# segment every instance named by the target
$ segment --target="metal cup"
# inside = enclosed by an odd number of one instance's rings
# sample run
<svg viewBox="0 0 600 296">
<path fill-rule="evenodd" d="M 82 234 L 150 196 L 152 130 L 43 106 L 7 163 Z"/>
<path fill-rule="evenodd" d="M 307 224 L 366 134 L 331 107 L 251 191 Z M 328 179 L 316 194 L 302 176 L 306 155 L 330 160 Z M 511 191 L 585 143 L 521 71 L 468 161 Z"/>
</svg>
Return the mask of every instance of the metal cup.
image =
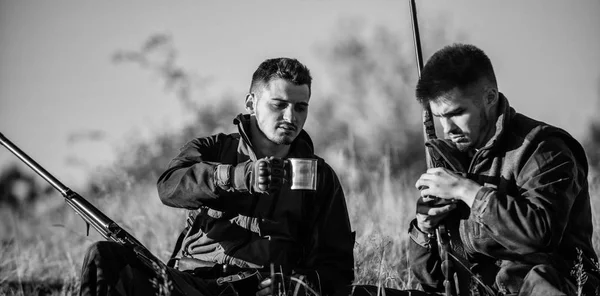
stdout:
<svg viewBox="0 0 600 296">
<path fill-rule="evenodd" d="M 317 159 L 293 158 L 288 158 L 289 166 L 291 189 L 294 190 L 310 190 L 314 191 L 317 187 Z"/>
</svg>

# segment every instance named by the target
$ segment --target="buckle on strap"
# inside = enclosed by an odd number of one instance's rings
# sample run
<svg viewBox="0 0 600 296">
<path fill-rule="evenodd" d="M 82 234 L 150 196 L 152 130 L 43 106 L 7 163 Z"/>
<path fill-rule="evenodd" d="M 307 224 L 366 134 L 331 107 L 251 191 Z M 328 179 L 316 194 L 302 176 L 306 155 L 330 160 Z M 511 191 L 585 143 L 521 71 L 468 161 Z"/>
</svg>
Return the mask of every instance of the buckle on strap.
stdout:
<svg viewBox="0 0 600 296">
<path fill-rule="evenodd" d="M 245 280 L 256 276 L 256 279 L 260 280 L 260 275 L 258 271 L 259 270 L 254 269 L 253 270 L 249 270 L 241 271 L 237 272 L 237 273 L 222 277 L 216 278 L 216 282 L 219 286 L 223 285 L 227 283 L 233 283 Z"/>
</svg>

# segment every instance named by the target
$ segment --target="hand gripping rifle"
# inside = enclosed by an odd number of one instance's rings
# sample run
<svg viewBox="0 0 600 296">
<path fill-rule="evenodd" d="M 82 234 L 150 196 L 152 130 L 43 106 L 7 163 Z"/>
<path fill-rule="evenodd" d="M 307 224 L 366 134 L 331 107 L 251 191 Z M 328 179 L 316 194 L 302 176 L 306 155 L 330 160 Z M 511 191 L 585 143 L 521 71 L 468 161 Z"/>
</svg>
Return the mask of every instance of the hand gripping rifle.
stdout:
<svg viewBox="0 0 600 296">
<path fill-rule="evenodd" d="M 463 276 L 464 271 L 458 272 L 453 263 L 452 257 L 462 265 L 466 265 L 467 260 L 464 257 L 462 245 L 458 228 L 459 224 L 459 218 L 454 216 L 449 216 L 437 226 L 435 233 L 435 237 L 440 258 L 442 262 L 441 266 L 444 277 L 445 296 L 458 295 L 468 295 L 469 291 L 469 275 Z M 424 134 L 426 162 L 428 168 L 439 167 L 443 167 L 455 170 L 457 165 L 448 160 L 446 155 L 435 149 L 442 143 L 435 145 L 430 145 L 437 140 L 435 126 L 429 104 L 422 104 L 423 135 Z M 423 64 L 415 0 L 409 0 L 410 7 L 418 75 L 420 77 Z M 445 201 L 434 197 L 427 197 L 425 200 L 433 205 L 441 204 Z M 459 254 L 453 254 L 453 249 L 458 249 Z"/>
<path fill-rule="evenodd" d="M 459 231 L 460 220 L 468 218 L 468 211 L 461 211 L 467 206 L 459 203 L 457 208 L 438 225 L 435 231 L 435 237 L 441 262 L 441 267 L 444 278 L 445 296 L 470 295 L 474 287 L 472 283 L 481 288 L 474 293 L 484 295 L 498 295 L 497 291 L 482 282 L 470 269 Z M 425 143 L 425 154 L 428 168 L 443 167 L 459 173 L 466 173 L 464 166 L 465 159 L 460 159 L 461 155 L 453 154 L 444 142 L 437 139 L 430 104 L 422 104 L 423 131 Z M 418 73 L 420 77 L 423 64 L 415 0 L 409 0 Z M 433 206 L 441 206 L 448 203 L 444 200 L 434 197 L 426 197 L 425 201 Z"/>
<path fill-rule="evenodd" d="M 163 271 L 162 275 L 166 274 L 166 265 L 159 259 L 152 254 L 143 244 L 104 214 L 81 196 L 64 185 L 33 160 L 9 140 L 0 132 L 0 143 L 9 150 L 57 190 L 65 197 L 67 203 L 76 213 L 80 215 L 87 224 L 87 233 L 89 236 L 89 225 L 93 226 L 106 240 L 112 241 L 129 248 L 133 251 L 143 264 L 155 272 Z"/>
</svg>

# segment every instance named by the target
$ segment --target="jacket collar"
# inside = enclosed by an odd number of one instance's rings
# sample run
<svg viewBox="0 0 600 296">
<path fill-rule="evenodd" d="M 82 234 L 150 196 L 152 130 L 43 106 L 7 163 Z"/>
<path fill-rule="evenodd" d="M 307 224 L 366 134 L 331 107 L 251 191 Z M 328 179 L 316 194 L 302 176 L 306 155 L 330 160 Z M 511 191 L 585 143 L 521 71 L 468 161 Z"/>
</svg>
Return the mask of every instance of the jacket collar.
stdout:
<svg viewBox="0 0 600 296">
<path fill-rule="evenodd" d="M 511 107 L 506 97 L 501 93 L 499 93 L 498 114 L 499 114 L 495 124 L 496 128 L 495 133 L 481 149 L 490 150 L 497 146 L 497 143 L 499 143 L 507 132 L 509 126 L 511 121 L 515 114 L 515 110 Z"/>
<path fill-rule="evenodd" d="M 233 124 L 237 126 L 240 135 L 243 140 L 240 143 L 238 150 L 243 153 L 251 156 L 252 160 L 256 160 L 256 156 L 250 140 L 250 134 L 251 114 L 239 114 L 233 119 Z M 314 146 L 310 137 L 306 131 L 302 129 L 296 138 L 292 143 L 287 157 L 312 157 L 314 154 Z"/>
</svg>

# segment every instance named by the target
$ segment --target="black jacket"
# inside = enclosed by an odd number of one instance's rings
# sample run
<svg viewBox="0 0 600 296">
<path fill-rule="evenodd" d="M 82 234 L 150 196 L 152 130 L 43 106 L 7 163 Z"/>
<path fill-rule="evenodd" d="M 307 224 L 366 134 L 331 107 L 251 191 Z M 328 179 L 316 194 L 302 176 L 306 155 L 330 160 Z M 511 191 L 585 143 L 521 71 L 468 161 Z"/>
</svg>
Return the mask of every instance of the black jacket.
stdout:
<svg viewBox="0 0 600 296">
<path fill-rule="evenodd" d="M 580 144 L 563 130 L 532 119 L 516 112 L 509 105 L 505 97 L 501 94 L 499 118 L 496 123 L 496 133 L 488 143 L 474 155 L 466 167 L 469 178 L 484 186 L 478 193 L 467 219 L 460 221 L 460 235 L 472 269 L 486 284 L 506 293 L 515 293 L 520 290 L 528 274 L 535 266 L 542 265 L 556 270 L 572 287 L 575 282 L 570 273 L 577 259 L 578 251 L 582 251 L 584 268 L 589 273 L 588 286 L 598 285 L 598 273 L 594 272 L 593 261 L 599 261 L 592 245 L 593 224 L 588 185 L 588 165 L 584 151 Z M 427 237 L 412 222 L 409 231 L 411 235 L 411 269 L 426 291 L 443 291 L 442 279 L 437 252 L 427 248 Z M 560 287 L 562 283 L 550 283 Z"/>
<path fill-rule="evenodd" d="M 197 220 L 185 239 L 179 256 L 187 256 L 211 262 L 231 264 L 241 267 L 268 267 L 271 262 L 307 275 L 314 286 L 321 288 L 324 294 L 330 293 L 334 287 L 349 285 L 353 280 L 353 256 L 354 234 L 351 230 L 344 194 L 337 176 L 330 166 L 314 154 L 313 145 L 307 133 L 303 129 L 291 145 L 287 158 L 319 158 L 317 188 L 315 192 L 293 191 L 286 185 L 278 193 L 269 195 L 235 191 L 225 191 L 215 184 L 213 177 L 218 164 L 234 165 L 245 162 L 249 159 L 256 161 L 248 136 L 250 115 L 239 115 L 234 121 L 240 133 L 230 134 L 220 134 L 193 140 L 184 146 L 158 180 L 159 195 L 164 204 L 175 207 L 198 210 Z"/>
</svg>

